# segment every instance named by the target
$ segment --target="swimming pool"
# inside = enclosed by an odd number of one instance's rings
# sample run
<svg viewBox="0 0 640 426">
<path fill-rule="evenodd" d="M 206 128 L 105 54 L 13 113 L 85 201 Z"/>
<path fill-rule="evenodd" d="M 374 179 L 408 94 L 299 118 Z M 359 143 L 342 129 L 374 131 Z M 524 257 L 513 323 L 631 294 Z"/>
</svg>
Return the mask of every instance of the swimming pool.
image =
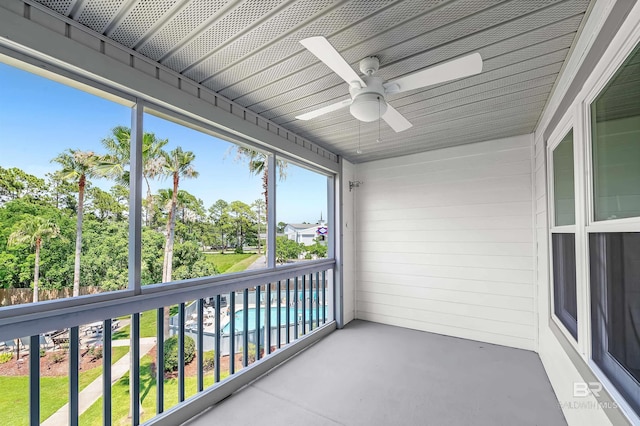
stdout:
<svg viewBox="0 0 640 426">
<path fill-rule="evenodd" d="M 287 313 L 289 314 L 289 324 L 293 325 L 302 320 L 302 312 L 301 305 L 299 305 L 297 315 L 294 307 L 287 308 L 286 306 L 280 308 L 281 321 L 280 325 L 286 327 Z M 314 306 L 313 309 L 307 308 L 305 311 L 305 322 L 309 323 L 313 317 L 314 322 L 318 321 L 318 307 L 319 309 L 319 314 L 322 315 L 322 306 Z M 244 332 L 244 309 L 239 309 L 235 314 L 235 329 L 236 333 Z M 256 308 L 248 308 L 248 326 L 247 328 L 249 332 L 254 332 L 256 328 Z M 278 327 L 277 320 L 278 307 L 271 307 L 270 318 L 270 324 L 272 329 Z M 223 335 L 229 335 L 231 324 L 229 321 L 221 330 Z M 259 309 L 261 314 L 260 323 L 260 328 L 264 327 L 264 307 Z M 325 316 L 328 310 L 325 307 Z"/>
</svg>

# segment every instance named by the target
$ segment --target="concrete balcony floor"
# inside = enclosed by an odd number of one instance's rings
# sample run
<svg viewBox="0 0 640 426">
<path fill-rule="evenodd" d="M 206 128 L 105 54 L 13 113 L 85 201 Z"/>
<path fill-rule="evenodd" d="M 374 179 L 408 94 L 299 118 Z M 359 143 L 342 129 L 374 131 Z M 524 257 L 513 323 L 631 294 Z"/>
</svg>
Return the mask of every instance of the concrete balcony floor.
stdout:
<svg viewBox="0 0 640 426">
<path fill-rule="evenodd" d="M 360 425 L 564 425 L 565 421 L 538 355 L 532 352 L 363 321 L 353 321 L 342 330 L 338 330 L 253 383 L 192 420 L 189 425 Z"/>
</svg>

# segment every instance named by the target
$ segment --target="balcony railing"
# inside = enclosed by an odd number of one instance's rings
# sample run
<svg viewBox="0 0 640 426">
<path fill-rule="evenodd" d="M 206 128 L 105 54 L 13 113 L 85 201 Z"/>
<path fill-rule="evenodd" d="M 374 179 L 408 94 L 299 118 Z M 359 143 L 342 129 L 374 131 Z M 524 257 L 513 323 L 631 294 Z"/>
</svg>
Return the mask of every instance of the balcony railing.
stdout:
<svg viewBox="0 0 640 426">
<path fill-rule="evenodd" d="M 129 369 L 130 397 L 129 415 L 134 426 L 141 422 L 141 336 L 140 327 L 142 313 L 155 316 L 156 327 L 155 346 L 155 416 L 148 422 L 155 424 L 178 424 L 204 408 L 222 399 L 335 327 L 333 277 L 334 260 L 320 260 L 284 267 L 142 287 L 138 295 L 125 291 L 12 307 L 0 310 L 0 342 L 23 338 L 28 355 L 29 381 L 29 424 L 38 425 L 41 420 L 41 352 L 43 345 L 68 346 L 68 402 L 64 418 L 69 425 L 78 425 L 80 413 L 80 355 L 90 334 L 102 350 L 102 421 L 106 426 L 120 419 L 113 418 L 112 393 L 112 372 L 113 326 L 115 319 L 130 315 L 130 365 Z M 165 387 L 164 348 L 166 315 L 170 306 L 174 307 L 169 323 L 169 334 L 177 336 L 177 404 L 169 409 L 165 405 Z M 185 343 L 190 336 L 195 342 L 195 362 L 196 390 L 189 397 L 185 391 Z M 213 370 L 205 369 L 205 352 L 213 350 Z M 228 367 L 222 372 L 222 358 L 227 360 Z M 145 350 L 151 344 L 145 339 Z M 53 335 L 50 330 L 61 330 Z"/>
</svg>

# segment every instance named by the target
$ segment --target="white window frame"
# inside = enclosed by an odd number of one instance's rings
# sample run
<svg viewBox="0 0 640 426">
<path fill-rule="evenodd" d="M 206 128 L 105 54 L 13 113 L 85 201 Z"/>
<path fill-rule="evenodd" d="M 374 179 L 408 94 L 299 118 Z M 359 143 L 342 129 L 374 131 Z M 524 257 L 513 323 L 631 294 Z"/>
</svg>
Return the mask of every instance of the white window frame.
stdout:
<svg viewBox="0 0 640 426">
<path fill-rule="evenodd" d="M 634 8 L 620 29 L 618 34 L 585 83 L 574 104 L 575 117 L 574 138 L 574 156 L 577 144 L 581 152 L 579 161 L 575 164 L 577 177 L 580 181 L 580 192 L 581 204 L 578 208 L 578 191 L 576 195 L 576 245 L 579 237 L 582 246 L 579 255 L 576 247 L 576 254 L 580 263 L 575 265 L 580 269 L 577 273 L 578 287 L 582 289 L 583 296 L 579 301 L 578 311 L 580 316 L 581 306 L 584 313 L 578 320 L 578 331 L 581 341 L 581 353 L 586 363 L 632 424 L 640 424 L 640 413 L 636 413 L 606 375 L 597 365 L 593 359 L 592 348 L 590 260 L 588 234 L 607 232 L 640 232 L 640 217 L 635 217 L 595 221 L 594 182 L 591 125 L 591 105 L 613 77 L 640 41 L 640 2 Z"/>
<path fill-rule="evenodd" d="M 547 142 L 546 152 L 548 164 L 547 171 L 548 228 L 547 237 L 549 272 L 549 284 L 550 316 L 566 338 L 579 353 L 584 354 L 583 343 L 584 339 L 582 335 L 584 325 L 582 324 L 584 316 L 582 300 L 584 296 L 584 292 L 580 285 L 581 280 L 580 273 L 580 244 L 578 235 L 579 213 L 580 207 L 578 194 L 580 189 L 578 179 L 579 150 L 577 149 L 576 122 L 573 108 L 568 110 L 551 134 Z M 577 338 L 573 336 L 560 319 L 555 312 L 555 291 L 552 235 L 562 233 L 574 234 L 575 238 L 576 291 L 577 309 Z M 553 152 L 567 135 L 573 129 L 574 175 L 575 219 L 575 224 L 558 226 L 555 225 L 555 210 Z"/>
</svg>

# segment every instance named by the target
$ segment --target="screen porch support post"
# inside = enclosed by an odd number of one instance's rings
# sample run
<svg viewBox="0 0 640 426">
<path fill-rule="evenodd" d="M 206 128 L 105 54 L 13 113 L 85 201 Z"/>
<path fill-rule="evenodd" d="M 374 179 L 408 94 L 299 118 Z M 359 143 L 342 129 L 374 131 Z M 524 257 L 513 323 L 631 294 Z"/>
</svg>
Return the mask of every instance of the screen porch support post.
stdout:
<svg viewBox="0 0 640 426">
<path fill-rule="evenodd" d="M 277 164 L 276 155 L 274 152 L 272 155 L 268 155 L 267 159 L 268 163 L 267 168 L 268 178 L 267 185 L 267 197 L 268 201 L 267 212 L 267 268 L 274 268 L 276 264 L 276 219 L 276 188 Z"/>
<path fill-rule="evenodd" d="M 332 273 L 326 275 L 327 283 L 323 283 L 327 288 L 329 295 L 329 309 L 328 316 L 329 320 L 335 319 L 337 328 L 344 328 L 343 293 L 343 266 L 342 243 L 342 193 L 341 188 L 342 172 L 331 176 L 327 179 L 328 231 L 328 258 L 335 258 L 336 262 Z M 342 171 L 343 164 L 340 160 L 340 170 Z"/>
<path fill-rule="evenodd" d="M 136 104 L 132 107 L 130 141 L 130 189 L 129 216 L 129 248 L 128 271 L 128 287 L 137 295 L 141 294 L 141 260 L 142 206 L 142 183 L 143 163 L 142 158 L 144 102 L 138 98 Z M 139 357 L 140 349 L 140 313 L 133 313 L 131 318 L 130 349 L 130 411 L 132 425 L 140 424 L 140 361 Z"/>
<path fill-rule="evenodd" d="M 139 295 L 141 292 L 141 284 L 140 280 L 141 272 L 141 253 L 142 199 L 142 170 L 143 166 L 142 155 L 143 133 L 143 120 L 144 104 L 139 98 L 136 103 L 132 108 L 130 142 L 130 189 L 129 216 L 129 248 L 128 271 L 128 285 L 130 290 L 134 290 L 134 294 Z"/>
</svg>

